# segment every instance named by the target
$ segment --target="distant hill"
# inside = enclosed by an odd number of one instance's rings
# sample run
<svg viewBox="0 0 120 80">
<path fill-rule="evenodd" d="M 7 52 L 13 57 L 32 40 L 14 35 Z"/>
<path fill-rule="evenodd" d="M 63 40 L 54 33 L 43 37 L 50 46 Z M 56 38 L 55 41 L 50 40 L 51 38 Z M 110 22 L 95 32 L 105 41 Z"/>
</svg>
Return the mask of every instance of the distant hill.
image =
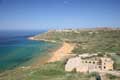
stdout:
<svg viewBox="0 0 120 80">
<path fill-rule="evenodd" d="M 41 35 L 38 35 L 33 38 L 37 39 L 46 40 L 63 41 L 75 43 L 77 44 L 77 48 L 76 49 L 75 48 L 73 52 L 78 54 L 82 53 L 86 53 L 86 52 L 90 53 L 101 52 L 115 52 L 119 54 L 120 52 L 120 29 L 104 28 L 97 28 L 93 29 L 84 29 L 82 30 L 78 29 L 74 30 L 70 29 L 66 30 L 52 30 L 45 33 Z"/>
</svg>

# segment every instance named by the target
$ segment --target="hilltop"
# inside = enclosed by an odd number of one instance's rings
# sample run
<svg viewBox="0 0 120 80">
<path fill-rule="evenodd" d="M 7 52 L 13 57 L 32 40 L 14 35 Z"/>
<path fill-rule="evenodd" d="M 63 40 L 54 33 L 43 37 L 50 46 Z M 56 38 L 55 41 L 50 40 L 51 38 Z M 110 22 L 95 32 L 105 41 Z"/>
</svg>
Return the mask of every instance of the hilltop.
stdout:
<svg viewBox="0 0 120 80">
<path fill-rule="evenodd" d="M 87 53 L 103 52 L 115 52 L 119 53 L 120 49 L 119 46 L 120 48 L 120 29 L 102 28 L 96 28 L 98 29 L 94 29 L 80 30 L 78 29 L 74 30 L 70 29 L 66 30 L 52 30 L 45 33 L 44 34 L 35 36 L 34 39 L 39 40 L 53 41 L 56 42 L 65 42 L 76 43 L 77 45 L 76 49 L 72 52 L 79 54 L 81 53 L 85 53 L 89 52 Z"/>
</svg>

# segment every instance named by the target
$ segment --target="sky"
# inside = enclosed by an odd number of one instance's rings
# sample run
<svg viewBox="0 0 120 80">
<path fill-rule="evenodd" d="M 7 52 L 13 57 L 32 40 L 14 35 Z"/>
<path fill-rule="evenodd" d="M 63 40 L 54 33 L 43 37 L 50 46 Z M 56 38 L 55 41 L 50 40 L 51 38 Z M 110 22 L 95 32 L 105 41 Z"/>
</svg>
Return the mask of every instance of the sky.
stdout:
<svg viewBox="0 0 120 80">
<path fill-rule="evenodd" d="M 103 27 L 120 27 L 120 0 L 0 0 L 0 30 L 30 30 L 49 29 L 56 29 L 73 28 L 84 28 Z"/>
</svg>

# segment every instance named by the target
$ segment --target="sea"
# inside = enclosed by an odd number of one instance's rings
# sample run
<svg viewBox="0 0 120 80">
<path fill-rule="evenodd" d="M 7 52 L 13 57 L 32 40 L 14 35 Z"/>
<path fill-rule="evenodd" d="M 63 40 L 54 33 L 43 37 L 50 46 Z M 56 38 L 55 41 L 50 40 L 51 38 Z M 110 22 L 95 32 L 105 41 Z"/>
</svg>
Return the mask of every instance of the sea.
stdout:
<svg viewBox="0 0 120 80">
<path fill-rule="evenodd" d="M 33 60 L 35 61 L 35 59 L 37 60 L 36 58 L 45 54 L 51 49 L 56 47 L 56 44 L 51 43 L 42 41 L 29 40 L 28 37 L 34 36 L 38 34 L 41 34 L 47 31 L 48 30 L 39 30 L 41 31 L 33 30 L 35 31 L 31 30 L 16 30 L 18 31 L 14 30 L 10 31 L 11 30 L 3 30 L 5 31 L 0 31 L 0 72 L 2 72 L 8 70 L 14 69 L 14 68 L 28 65 L 32 64 Z"/>
</svg>

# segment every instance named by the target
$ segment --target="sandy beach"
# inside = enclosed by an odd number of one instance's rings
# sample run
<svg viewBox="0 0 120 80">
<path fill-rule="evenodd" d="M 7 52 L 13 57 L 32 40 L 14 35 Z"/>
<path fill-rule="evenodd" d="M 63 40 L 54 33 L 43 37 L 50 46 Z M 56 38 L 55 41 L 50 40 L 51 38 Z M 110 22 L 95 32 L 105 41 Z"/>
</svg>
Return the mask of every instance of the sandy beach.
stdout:
<svg viewBox="0 0 120 80">
<path fill-rule="evenodd" d="M 62 46 L 57 50 L 54 52 L 53 51 L 52 55 L 50 59 L 49 58 L 47 62 L 49 63 L 50 62 L 55 62 L 60 60 L 67 56 L 68 56 L 69 52 L 70 54 L 73 49 L 74 49 L 75 45 L 76 44 L 74 44 L 63 42 Z"/>
<path fill-rule="evenodd" d="M 52 55 L 47 61 L 49 64 L 49 62 L 53 62 L 61 60 L 63 58 L 68 56 L 70 54 L 68 53 L 72 53 L 70 52 L 74 49 L 75 45 L 75 44 L 64 42 L 63 42 L 61 47 L 54 51 L 49 54 Z M 31 37 L 28 39 L 33 40 L 37 40 L 33 38 L 35 37 Z M 41 41 L 45 41 L 47 40 L 43 40 Z"/>
<path fill-rule="evenodd" d="M 50 56 L 41 57 L 43 58 L 38 59 L 36 63 L 32 65 L 32 67 L 36 67 L 42 64 L 53 62 L 59 61 L 64 58 L 70 56 L 68 55 L 73 55 L 71 54 L 70 54 L 73 49 L 74 49 L 75 45 L 76 44 L 71 43 L 63 42 L 60 47 L 56 50 L 50 51 L 48 55 Z M 30 37 L 27 39 L 33 40 L 37 40 L 33 38 L 35 37 Z M 44 40 L 44 41 L 48 42 L 45 40 Z M 43 41 L 43 40 L 42 39 L 42 41 Z"/>
</svg>

